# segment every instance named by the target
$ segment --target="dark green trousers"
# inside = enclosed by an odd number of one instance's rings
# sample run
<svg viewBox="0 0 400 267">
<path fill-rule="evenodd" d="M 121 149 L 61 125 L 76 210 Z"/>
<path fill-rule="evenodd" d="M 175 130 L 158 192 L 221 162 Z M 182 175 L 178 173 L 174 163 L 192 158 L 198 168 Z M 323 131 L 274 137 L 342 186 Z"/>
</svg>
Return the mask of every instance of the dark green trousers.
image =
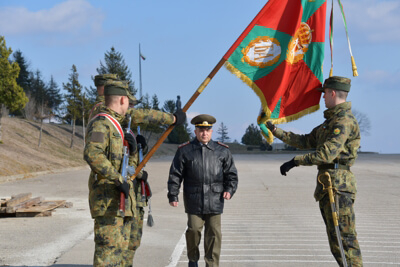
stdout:
<svg viewBox="0 0 400 267">
<path fill-rule="evenodd" d="M 205 253 L 204 258 L 206 263 L 206 267 L 219 267 L 219 262 L 221 247 L 221 241 L 222 237 L 221 230 L 221 214 L 212 214 L 200 215 L 188 214 L 188 220 L 186 234 L 187 253 L 189 261 L 196 262 L 199 260 L 200 256 L 199 247 L 203 226 L 205 227 L 204 236 L 204 249 Z"/>
<path fill-rule="evenodd" d="M 349 196 L 338 194 L 335 197 L 336 207 L 338 211 L 338 220 L 340 233 L 347 262 L 349 267 L 362 267 L 363 265 L 360 247 L 357 239 L 357 235 L 355 225 L 355 215 L 353 207 L 354 200 Z M 321 213 L 325 223 L 331 251 L 339 266 L 343 266 L 339 247 L 334 226 L 332 212 L 328 194 L 320 200 L 319 204 Z"/>
</svg>

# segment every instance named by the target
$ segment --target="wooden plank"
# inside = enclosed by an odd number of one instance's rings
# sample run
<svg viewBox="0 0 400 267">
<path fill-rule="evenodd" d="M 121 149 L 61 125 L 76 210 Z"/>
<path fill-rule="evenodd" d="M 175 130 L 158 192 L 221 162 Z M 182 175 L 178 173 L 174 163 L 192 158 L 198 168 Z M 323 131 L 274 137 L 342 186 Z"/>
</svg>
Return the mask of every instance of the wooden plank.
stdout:
<svg viewBox="0 0 400 267">
<path fill-rule="evenodd" d="M 11 197 L 11 199 L 6 202 L 6 206 L 9 207 L 17 205 L 20 203 L 25 201 L 31 198 L 32 194 L 33 193 L 23 193 Z"/>
<path fill-rule="evenodd" d="M 48 210 L 49 211 L 37 212 L 18 212 L 16 213 L 16 217 L 45 217 L 50 216 L 52 215 L 52 211 Z"/>
<path fill-rule="evenodd" d="M 7 207 L 6 209 L 6 213 L 14 213 L 18 210 L 24 208 L 28 208 L 31 206 L 37 205 L 45 200 L 44 199 L 43 197 L 35 197 L 37 198 L 32 198 L 21 203 L 15 206 Z"/>
<path fill-rule="evenodd" d="M 52 210 L 62 205 L 67 201 L 64 200 L 56 200 L 52 201 L 43 201 L 40 203 L 36 205 L 31 206 L 26 208 L 17 209 L 16 211 L 17 217 L 19 217 L 18 214 L 21 213 L 40 213 L 46 211 Z"/>
<path fill-rule="evenodd" d="M 5 205 L 8 200 L 9 199 L 2 198 L 4 199 L 0 199 L 0 207 L 5 207 Z"/>
</svg>

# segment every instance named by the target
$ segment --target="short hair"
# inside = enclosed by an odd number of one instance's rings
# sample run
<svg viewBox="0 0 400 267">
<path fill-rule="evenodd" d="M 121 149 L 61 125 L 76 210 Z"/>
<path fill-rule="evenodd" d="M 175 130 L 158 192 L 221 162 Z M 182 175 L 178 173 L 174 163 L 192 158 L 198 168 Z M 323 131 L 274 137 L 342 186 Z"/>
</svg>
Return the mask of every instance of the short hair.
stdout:
<svg viewBox="0 0 400 267">
<path fill-rule="evenodd" d="M 119 100 L 121 96 L 115 95 L 107 95 L 103 96 L 105 97 L 105 105 L 108 106 L 111 104 L 116 102 L 119 101 Z"/>
<path fill-rule="evenodd" d="M 346 100 L 348 95 L 348 92 L 340 90 L 336 90 L 332 89 L 336 92 L 337 97 L 341 99 Z"/>
</svg>

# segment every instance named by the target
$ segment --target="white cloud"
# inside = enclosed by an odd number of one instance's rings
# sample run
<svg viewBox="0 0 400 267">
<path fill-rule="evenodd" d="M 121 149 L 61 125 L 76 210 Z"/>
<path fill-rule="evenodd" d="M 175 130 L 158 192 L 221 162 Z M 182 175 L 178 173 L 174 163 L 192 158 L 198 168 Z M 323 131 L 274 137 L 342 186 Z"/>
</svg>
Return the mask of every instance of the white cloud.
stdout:
<svg viewBox="0 0 400 267">
<path fill-rule="evenodd" d="M 352 32 L 356 31 L 360 31 L 364 34 L 368 41 L 377 42 L 377 43 L 391 41 L 400 41 L 400 16 L 398 15 L 400 12 L 400 1 L 363 0 L 361 1 L 352 1 L 344 4 L 344 12 L 345 12 L 347 21 Z M 341 17 L 340 15 L 335 18 Z M 339 13 L 335 11 L 337 15 Z"/>
<path fill-rule="evenodd" d="M 24 7 L 6 7 L 0 10 L 0 32 L 5 35 L 50 34 L 78 34 L 84 32 L 94 34 L 100 34 L 102 22 L 104 18 L 104 14 L 98 9 L 94 7 L 88 2 L 84 0 L 68 0 L 47 9 L 36 11 L 31 11 Z"/>
</svg>

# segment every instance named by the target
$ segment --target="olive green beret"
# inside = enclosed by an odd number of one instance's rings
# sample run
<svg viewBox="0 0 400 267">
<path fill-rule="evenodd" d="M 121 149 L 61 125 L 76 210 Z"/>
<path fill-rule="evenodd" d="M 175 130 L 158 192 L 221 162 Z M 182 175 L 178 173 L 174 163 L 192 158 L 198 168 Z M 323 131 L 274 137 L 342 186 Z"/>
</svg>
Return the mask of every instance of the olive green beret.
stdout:
<svg viewBox="0 0 400 267">
<path fill-rule="evenodd" d="M 191 124 L 195 125 L 195 127 L 204 128 L 211 128 L 212 126 L 216 121 L 216 120 L 213 116 L 206 114 L 201 114 L 195 117 L 191 120 Z"/>
<path fill-rule="evenodd" d="M 113 95 L 124 96 L 128 96 L 129 99 L 131 104 L 136 104 L 140 102 L 130 93 L 129 88 L 129 82 L 127 81 L 123 81 L 107 80 L 104 85 L 104 95 Z"/>
<path fill-rule="evenodd" d="M 94 80 L 95 86 L 99 86 L 104 85 L 107 80 L 119 80 L 119 76 L 116 74 L 102 74 L 100 75 L 96 75 L 94 78 Z"/>
<path fill-rule="evenodd" d="M 323 87 L 319 88 L 318 89 L 318 90 L 323 91 L 327 88 L 336 90 L 348 92 L 350 91 L 351 83 L 351 79 L 344 77 L 337 76 L 333 76 L 326 79 L 323 85 Z"/>
</svg>

